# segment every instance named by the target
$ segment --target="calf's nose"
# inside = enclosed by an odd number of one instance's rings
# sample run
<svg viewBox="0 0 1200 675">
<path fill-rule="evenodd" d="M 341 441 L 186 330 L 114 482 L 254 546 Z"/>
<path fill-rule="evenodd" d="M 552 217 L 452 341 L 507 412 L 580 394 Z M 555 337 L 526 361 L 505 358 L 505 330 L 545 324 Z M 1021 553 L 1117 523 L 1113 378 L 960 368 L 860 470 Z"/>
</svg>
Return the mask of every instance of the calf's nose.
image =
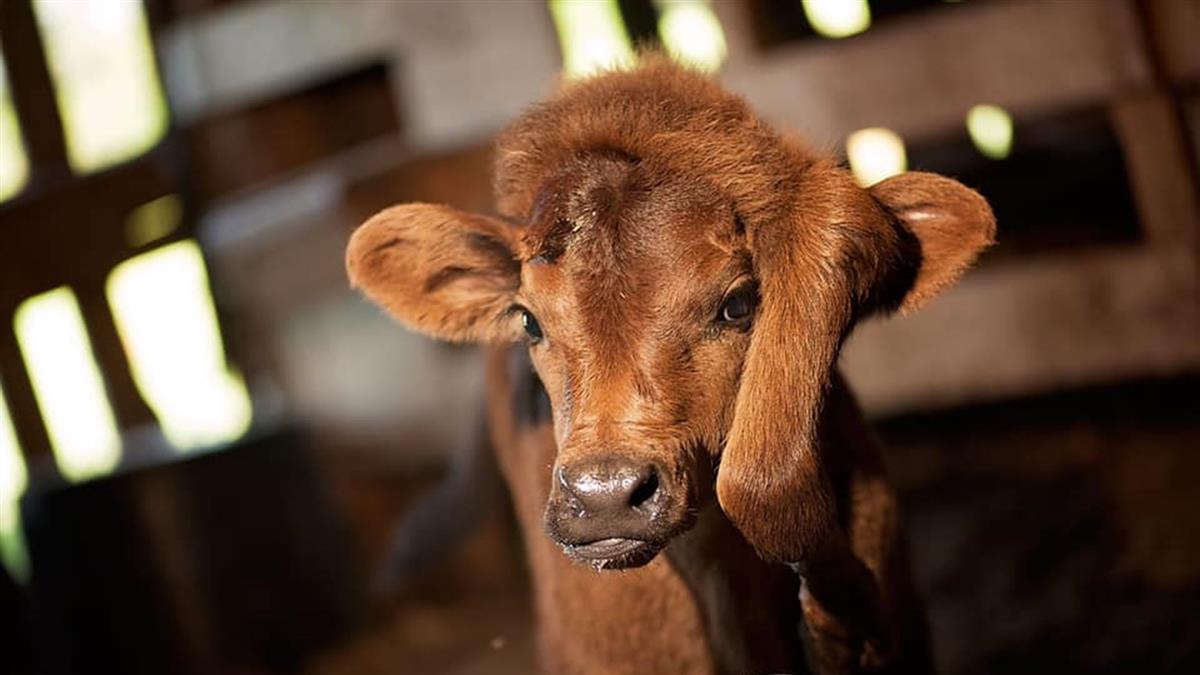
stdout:
<svg viewBox="0 0 1200 675">
<path fill-rule="evenodd" d="M 585 515 L 597 518 L 621 518 L 636 513 L 652 518 L 661 507 L 663 487 L 658 469 L 653 464 L 637 463 L 628 460 L 611 458 L 581 462 L 559 468 L 557 478 L 566 497 L 583 510 Z"/>
</svg>

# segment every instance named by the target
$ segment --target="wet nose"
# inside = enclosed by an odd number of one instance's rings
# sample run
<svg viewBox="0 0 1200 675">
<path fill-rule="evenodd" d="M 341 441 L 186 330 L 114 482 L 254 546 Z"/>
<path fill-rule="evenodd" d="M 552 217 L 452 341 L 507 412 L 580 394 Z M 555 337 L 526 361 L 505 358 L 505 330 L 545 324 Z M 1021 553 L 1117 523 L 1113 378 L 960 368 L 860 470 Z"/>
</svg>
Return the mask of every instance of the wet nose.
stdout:
<svg viewBox="0 0 1200 675">
<path fill-rule="evenodd" d="M 584 515 L 596 518 L 620 518 L 638 515 L 652 519 L 662 507 L 664 490 L 659 471 L 653 464 L 639 463 L 623 459 L 610 458 L 597 461 L 587 461 L 561 467 L 558 472 L 558 479 L 565 496 L 582 510 Z"/>
</svg>

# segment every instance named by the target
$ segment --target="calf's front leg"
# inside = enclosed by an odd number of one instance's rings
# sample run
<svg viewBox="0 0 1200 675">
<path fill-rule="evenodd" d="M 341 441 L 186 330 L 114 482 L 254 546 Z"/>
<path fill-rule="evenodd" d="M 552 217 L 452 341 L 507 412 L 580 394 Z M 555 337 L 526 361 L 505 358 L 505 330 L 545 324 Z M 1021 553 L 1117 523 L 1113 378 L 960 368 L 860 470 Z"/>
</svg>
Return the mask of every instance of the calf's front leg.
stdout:
<svg viewBox="0 0 1200 675">
<path fill-rule="evenodd" d="M 817 556 L 796 568 L 803 581 L 800 599 L 807 630 L 806 645 L 813 670 L 822 675 L 857 673 L 933 673 L 933 664 L 924 609 L 913 583 L 897 499 L 887 477 L 880 443 L 864 420 L 854 398 L 840 376 L 835 376 L 822 421 L 823 450 L 836 495 L 843 531 L 831 548 L 836 553 Z"/>
<path fill-rule="evenodd" d="M 882 624 L 881 605 L 877 583 L 870 571 L 848 548 L 833 554 L 827 553 L 792 566 L 801 578 L 800 599 L 805 631 L 805 644 L 809 665 L 817 675 L 851 675 L 882 670 L 887 649 L 887 632 Z"/>
</svg>

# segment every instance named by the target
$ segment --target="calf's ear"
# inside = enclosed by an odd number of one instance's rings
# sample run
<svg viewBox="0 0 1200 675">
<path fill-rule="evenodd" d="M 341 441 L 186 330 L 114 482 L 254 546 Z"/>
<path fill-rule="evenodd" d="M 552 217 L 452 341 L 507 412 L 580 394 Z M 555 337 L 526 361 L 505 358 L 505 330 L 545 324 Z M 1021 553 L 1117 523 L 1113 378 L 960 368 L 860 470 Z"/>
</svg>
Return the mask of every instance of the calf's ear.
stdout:
<svg viewBox="0 0 1200 675">
<path fill-rule="evenodd" d="M 514 294 L 519 285 L 520 265 L 515 252 L 517 227 L 497 219 L 440 205 L 413 203 L 390 207 L 367 220 L 351 237 L 346 254 L 346 265 L 350 283 L 397 320 L 415 330 L 440 339 L 463 342 L 507 343 L 519 339 L 519 320 L 511 312 Z"/>
<path fill-rule="evenodd" d="M 804 578 L 806 591 L 824 609 L 878 644 L 885 637 L 880 627 L 878 588 L 870 572 L 853 551 L 840 523 L 828 452 L 820 437 L 821 416 L 841 344 L 856 320 L 874 311 L 915 309 L 957 279 L 995 235 L 992 211 L 978 194 L 950 179 L 926 173 L 911 172 L 885 180 L 864 193 L 844 170 L 815 166 L 798 194 L 794 217 L 748 225 L 748 239 L 760 285 L 760 303 L 744 365 L 733 418 L 715 479 L 718 503 L 734 525 L 763 558 L 796 563 Z"/>
<path fill-rule="evenodd" d="M 912 285 L 903 296 L 899 306 L 902 311 L 916 310 L 942 290 L 956 282 L 984 249 L 994 242 L 996 224 L 992 210 L 982 196 L 952 179 L 926 172 L 907 172 L 886 179 L 870 187 L 868 191 L 901 228 L 917 240 L 920 258 Z"/>
<path fill-rule="evenodd" d="M 747 225 L 748 242 L 759 283 L 760 301 L 744 363 L 732 421 L 716 476 L 716 497 L 723 512 L 762 558 L 796 564 L 808 592 L 822 608 L 862 633 L 846 639 L 880 639 L 878 590 L 870 571 L 854 553 L 839 520 L 837 499 L 830 473 L 828 451 L 819 438 L 821 415 L 840 345 L 856 316 L 857 303 L 871 300 L 874 268 L 895 262 L 900 255 L 865 254 L 861 240 L 895 246 L 897 231 L 847 173 L 829 167 L 813 169 L 810 180 L 801 190 L 792 217 Z M 863 230 L 869 227 L 879 230 L 878 235 Z"/>
</svg>

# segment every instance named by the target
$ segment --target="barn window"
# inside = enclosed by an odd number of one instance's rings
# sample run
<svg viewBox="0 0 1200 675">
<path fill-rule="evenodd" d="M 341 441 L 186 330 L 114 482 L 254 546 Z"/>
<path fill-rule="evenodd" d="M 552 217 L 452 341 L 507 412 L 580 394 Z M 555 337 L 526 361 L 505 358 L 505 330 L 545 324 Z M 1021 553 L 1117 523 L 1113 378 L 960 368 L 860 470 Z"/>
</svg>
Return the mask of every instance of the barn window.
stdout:
<svg viewBox="0 0 1200 675">
<path fill-rule="evenodd" d="M 906 149 L 903 139 L 892 130 L 877 127 L 859 130 L 849 135 L 846 142 L 846 150 L 851 169 L 858 183 L 865 187 L 905 171 L 907 167 Z"/>
<path fill-rule="evenodd" d="M 657 0 L 655 4 L 659 11 L 658 34 L 667 51 L 675 59 L 707 72 L 716 72 L 726 58 L 726 43 L 721 25 L 707 0 Z"/>
<path fill-rule="evenodd" d="M 632 62 L 634 55 L 632 44 L 616 0 L 597 0 L 586 2 L 579 2 L 571 0 L 550 0 L 549 7 L 558 34 L 563 56 L 564 70 L 571 77 L 583 76 L 608 68 L 625 66 Z"/>
<path fill-rule="evenodd" d="M 178 449 L 187 449 L 219 444 L 240 438 L 251 422 L 251 402 L 242 378 L 228 367 L 202 254 L 194 239 L 170 244 L 123 262 L 114 269 L 107 282 L 107 297 L 139 391 L 156 416 L 168 441 Z"/>
<path fill-rule="evenodd" d="M 117 427 L 100 371 L 95 359 L 76 296 L 69 288 L 64 286 L 31 298 L 20 305 L 15 316 L 16 335 L 50 439 L 60 472 L 69 480 L 81 480 L 112 471 L 120 459 L 120 443 Z"/>
<path fill-rule="evenodd" d="M 153 147 L 164 135 L 167 125 L 167 110 L 160 84 L 146 19 L 142 3 L 136 0 L 35 0 L 33 7 L 43 39 L 56 97 L 63 123 L 70 165 L 77 173 L 89 173 L 135 158 Z"/>
<path fill-rule="evenodd" d="M 20 525 L 18 501 L 27 484 L 27 472 L 4 396 L 3 389 L 0 387 L 0 561 L 14 577 L 24 579 L 28 573 L 28 563 Z"/>
<path fill-rule="evenodd" d="M 19 193 L 28 179 L 28 161 L 23 144 L 19 125 L 12 102 L 11 94 L 9 90 L 4 62 L 0 58 L 0 202 Z"/>
</svg>

